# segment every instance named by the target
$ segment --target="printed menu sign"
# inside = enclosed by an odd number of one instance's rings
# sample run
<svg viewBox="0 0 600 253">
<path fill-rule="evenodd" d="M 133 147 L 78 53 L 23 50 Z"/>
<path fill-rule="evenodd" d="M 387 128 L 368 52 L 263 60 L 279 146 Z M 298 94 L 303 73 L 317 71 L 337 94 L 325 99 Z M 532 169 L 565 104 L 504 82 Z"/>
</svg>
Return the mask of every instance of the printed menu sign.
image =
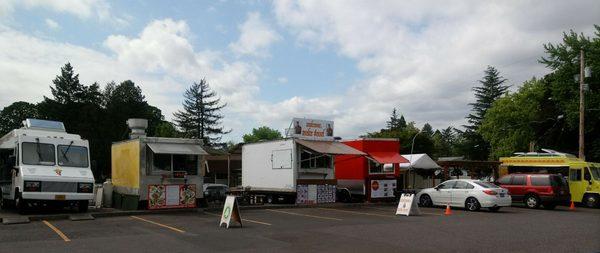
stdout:
<svg viewBox="0 0 600 253">
<path fill-rule="evenodd" d="M 314 140 L 333 140 L 334 125 L 333 121 L 321 120 L 314 119 L 294 118 L 291 127 L 288 132 L 289 136 L 303 139 Z"/>
<path fill-rule="evenodd" d="M 182 208 L 196 208 L 196 184 L 160 184 L 158 185 L 148 185 L 148 209 Z"/>
</svg>

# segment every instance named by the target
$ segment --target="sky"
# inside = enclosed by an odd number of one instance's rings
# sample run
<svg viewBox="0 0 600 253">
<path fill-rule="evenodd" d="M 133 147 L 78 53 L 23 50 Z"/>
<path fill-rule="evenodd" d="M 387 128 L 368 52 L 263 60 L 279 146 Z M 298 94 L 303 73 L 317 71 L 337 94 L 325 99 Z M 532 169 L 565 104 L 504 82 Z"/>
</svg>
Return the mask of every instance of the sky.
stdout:
<svg viewBox="0 0 600 253">
<path fill-rule="evenodd" d="M 474 98 L 472 90 L 488 65 L 495 66 L 515 91 L 526 80 L 550 72 L 538 61 L 544 54 L 543 44 L 561 42 L 563 32 L 571 30 L 591 36 L 594 24 L 600 24 L 600 1 L 334 1 L 251 1 L 209 1 L 187 0 L 174 1 L 46 0 L 0 0 L 0 109 L 17 101 L 38 102 L 50 94 L 49 86 L 64 64 L 70 61 L 84 84 L 116 82 L 131 80 L 141 87 L 149 103 L 160 108 L 169 121 L 181 107 L 183 91 L 204 77 L 225 103 L 223 126 L 233 131 L 222 140 L 241 141 L 244 134 L 257 127 L 266 126 L 283 131 L 295 117 L 335 120 L 335 136 L 353 138 L 383 128 L 393 108 L 420 127 L 427 122 L 437 129 L 463 125 Z"/>
</svg>

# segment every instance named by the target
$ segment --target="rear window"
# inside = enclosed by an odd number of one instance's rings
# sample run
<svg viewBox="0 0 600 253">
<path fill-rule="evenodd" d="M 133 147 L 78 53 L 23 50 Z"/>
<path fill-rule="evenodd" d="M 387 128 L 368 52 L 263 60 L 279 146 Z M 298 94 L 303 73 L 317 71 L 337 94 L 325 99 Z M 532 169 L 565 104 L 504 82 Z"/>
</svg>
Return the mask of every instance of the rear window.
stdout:
<svg viewBox="0 0 600 253">
<path fill-rule="evenodd" d="M 474 183 L 485 188 L 498 188 L 498 186 L 491 183 L 478 181 L 474 181 L 473 183 Z"/>
<path fill-rule="evenodd" d="M 531 185 L 534 186 L 550 186 L 550 177 L 548 176 L 531 176 Z"/>
</svg>

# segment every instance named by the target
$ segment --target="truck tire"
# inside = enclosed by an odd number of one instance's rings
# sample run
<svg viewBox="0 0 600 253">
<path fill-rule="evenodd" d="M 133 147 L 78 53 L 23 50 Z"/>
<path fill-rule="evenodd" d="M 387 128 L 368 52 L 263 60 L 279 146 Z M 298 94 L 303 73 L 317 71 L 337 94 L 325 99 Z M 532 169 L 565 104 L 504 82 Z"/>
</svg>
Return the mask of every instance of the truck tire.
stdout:
<svg viewBox="0 0 600 253">
<path fill-rule="evenodd" d="M 17 210 L 19 214 L 25 214 L 27 211 L 27 206 L 28 208 L 27 201 L 22 198 L 21 194 L 17 191 L 15 193 L 15 207 Z"/>
<path fill-rule="evenodd" d="M 81 200 L 83 201 L 79 201 L 77 206 L 78 208 L 78 212 L 83 213 L 87 212 L 88 211 L 89 201 L 87 200 Z"/>
<path fill-rule="evenodd" d="M 590 208 L 594 208 L 599 206 L 600 199 L 598 195 L 596 194 L 586 194 L 583 199 L 583 201 L 586 207 Z"/>
<path fill-rule="evenodd" d="M 8 200 L 5 200 L 3 197 L 3 193 L 1 188 L 0 190 L 0 209 L 2 209 L 3 210 L 8 208 Z"/>
</svg>

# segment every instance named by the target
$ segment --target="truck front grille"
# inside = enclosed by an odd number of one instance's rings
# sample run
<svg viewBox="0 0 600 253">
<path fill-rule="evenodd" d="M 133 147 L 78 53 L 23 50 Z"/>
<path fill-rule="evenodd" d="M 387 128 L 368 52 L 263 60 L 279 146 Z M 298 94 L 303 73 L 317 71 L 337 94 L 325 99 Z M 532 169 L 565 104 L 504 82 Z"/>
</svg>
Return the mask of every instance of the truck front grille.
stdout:
<svg viewBox="0 0 600 253">
<path fill-rule="evenodd" d="M 77 192 L 77 182 L 59 182 L 47 181 L 43 181 L 41 184 L 41 191 L 44 192 Z"/>
</svg>

